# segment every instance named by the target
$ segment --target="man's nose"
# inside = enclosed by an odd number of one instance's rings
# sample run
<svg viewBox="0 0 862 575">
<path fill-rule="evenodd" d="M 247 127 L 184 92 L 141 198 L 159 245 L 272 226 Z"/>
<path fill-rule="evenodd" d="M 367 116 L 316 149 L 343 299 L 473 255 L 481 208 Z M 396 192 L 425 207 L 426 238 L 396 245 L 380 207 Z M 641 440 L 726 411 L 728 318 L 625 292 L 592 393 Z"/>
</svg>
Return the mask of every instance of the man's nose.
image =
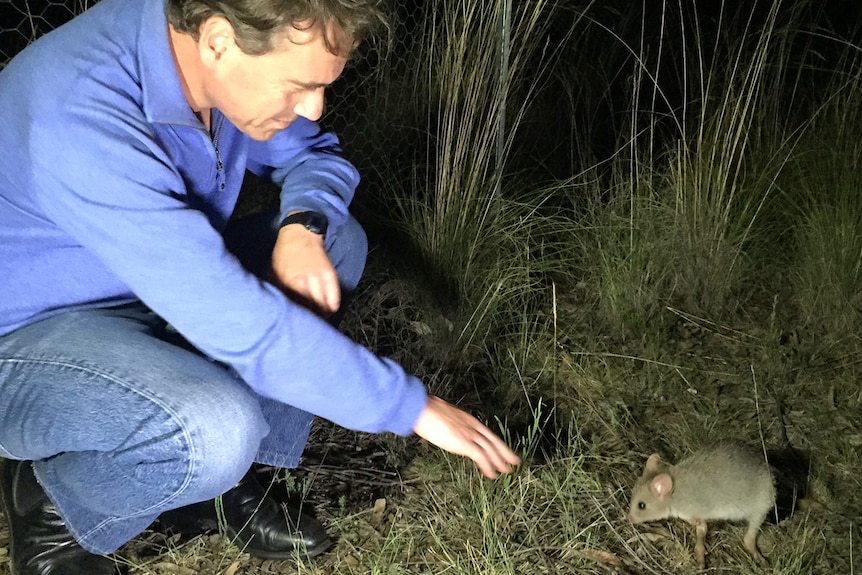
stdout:
<svg viewBox="0 0 862 575">
<path fill-rule="evenodd" d="M 307 94 L 297 105 L 294 110 L 297 115 L 313 121 L 319 120 L 323 113 L 324 107 L 324 89 L 322 88 Z"/>
</svg>

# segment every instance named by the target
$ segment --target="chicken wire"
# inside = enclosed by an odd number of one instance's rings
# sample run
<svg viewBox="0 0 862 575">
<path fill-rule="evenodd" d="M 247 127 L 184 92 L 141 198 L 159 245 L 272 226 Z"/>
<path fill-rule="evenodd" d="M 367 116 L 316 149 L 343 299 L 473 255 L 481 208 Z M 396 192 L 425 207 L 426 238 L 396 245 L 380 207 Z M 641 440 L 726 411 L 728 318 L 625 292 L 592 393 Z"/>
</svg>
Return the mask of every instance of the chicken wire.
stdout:
<svg viewBox="0 0 862 575">
<path fill-rule="evenodd" d="M 12 58 L 34 40 L 65 23 L 97 2 L 97 0 L 0 0 L 0 71 L 4 68 Z M 328 92 L 326 110 L 322 123 L 330 129 L 350 128 L 351 119 L 368 106 L 369 100 L 374 98 L 386 76 L 379 64 L 381 57 L 379 50 L 371 49 L 362 52 L 357 60 L 351 62 L 345 73 Z M 403 4 L 398 2 L 398 29 L 414 30 L 418 24 L 420 2 L 412 3 L 415 9 L 405 10 Z M 404 53 L 403 46 L 394 45 L 388 52 L 388 59 Z M 365 129 L 358 133 L 358 140 L 373 137 Z M 351 147 L 361 147 L 365 142 L 354 142 Z"/>
<path fill-rule="evenodd" d="M 434 5 L 427 0 L 414 0 L 410 2 L 393 1 L 393 40 L 389 46 L 371 46 L 361 50 L 356 60 L 350 62 L 345 72 L 327 92 L 325 112 L 320 124 L 339 134 L 346 150 L 359 152 L 349 158 L 361 168 L 371 168 L 364 163 L 366 152 L 372 147 L 377 150 L 391 149 L 396 152 L 401 144 L 387 127 L 391 128 L 391 119 L 385 120 L 378 117 L 381 101 L 393 97 L 392 83 L 407 55 L 411 50 L 423 26 L 424 12 Z M 13 57 L 35 39 L 61 25 L 95 4 L 99 0 L 0 0 L 0 71 L 4 68 Z M 497 0 L 506 4 L 506 16 L 499 26 L 502 70 L 488 73 L 505 72 L 511 0 Z M 500 117 L 497 157 L 502 158 L 503 135 L 504 127 Z M 394 90 L 396 97 L 406 97 L 401 88 Z"/>
</svg>

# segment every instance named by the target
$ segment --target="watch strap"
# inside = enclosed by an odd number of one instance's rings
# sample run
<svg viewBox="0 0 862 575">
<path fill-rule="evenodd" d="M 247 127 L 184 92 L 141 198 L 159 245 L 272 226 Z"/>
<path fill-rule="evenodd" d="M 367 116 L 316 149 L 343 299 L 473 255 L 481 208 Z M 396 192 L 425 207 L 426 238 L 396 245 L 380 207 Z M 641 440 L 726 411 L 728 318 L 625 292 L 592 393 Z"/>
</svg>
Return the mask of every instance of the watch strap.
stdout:
<svg viewBox="0 0 862 575">
<path fill-rule="evenodd" d="M 279 228 L 293 224 L 298 224 L 302 225 L 307 229 L 312 232 L 319 235 L 325 235 L 328 227 L 328 222 L 325 216 L 317 212 L 309 211 L 300 211 L 288 215 L 280 223 Z"/>
</svg>

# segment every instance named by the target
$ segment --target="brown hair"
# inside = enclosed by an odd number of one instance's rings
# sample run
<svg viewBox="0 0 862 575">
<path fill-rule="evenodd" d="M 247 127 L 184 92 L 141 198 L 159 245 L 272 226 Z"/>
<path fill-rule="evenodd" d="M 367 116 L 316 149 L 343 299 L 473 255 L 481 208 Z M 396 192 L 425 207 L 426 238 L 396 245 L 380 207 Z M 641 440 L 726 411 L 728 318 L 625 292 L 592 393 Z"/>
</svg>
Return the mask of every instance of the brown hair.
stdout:
<svg viewBox="0 0 862 575">
<path fill-rule="evenodd" d="M 371 38 L 382 38 L 390 32 L 385 0 L 167 0 L 166 13 L 168 22 L 178 31 L 198 39 L 200 26 L 211 16 L 221 16 L 229 21 L 235 31 L 237 44 L 242 51 L 251 55 L 260 55 L 271 51 L 291 28 L 303 30 L 318 27 L 324 32 L 324 39 L 327 49 L 334 54 L 350 55 L 354 47 L 364 40 Z M 348 44 L 338 43 L 338 37 L 327 33 L 327 26 L 332 22 L 348 40 Z"/>
</svg>

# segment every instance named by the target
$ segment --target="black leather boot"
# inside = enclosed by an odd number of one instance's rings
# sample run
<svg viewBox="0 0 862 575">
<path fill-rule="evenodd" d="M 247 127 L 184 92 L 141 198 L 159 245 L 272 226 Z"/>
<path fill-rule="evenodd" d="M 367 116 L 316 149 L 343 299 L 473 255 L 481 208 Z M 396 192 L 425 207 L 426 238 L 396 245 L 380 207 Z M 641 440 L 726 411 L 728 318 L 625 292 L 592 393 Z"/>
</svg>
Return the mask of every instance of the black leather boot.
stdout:
<svg viewBox="0 0 862 575">
<path fill-rule="evenodd" d="M 249 471 L 237 485 L 221 496 L 222 509 L 227 535 L 235 545 L 253 556 L 268 559 L 290 559 L 296 552 L 311 557 L 321 554 L 331 545 L 331 541 L 323 526 L 316 520 L 285 503 L 281 503 L 268 495 L 257 479 L 254 471 Z M 159 520 L 164 528 L 176 533 L 197 534 L 218 529 L 218 518 L 215 502 L 210 500 L 162 513 Z"/>
<path fill-rule="evenodd" d="M 2 497 L 2 507 L 10 532 L 11 575 L 116 575 L 123 572 L 115 561 L 107 557 L 92 554 L 80 547 L 68 531 L 63 520 L 49 500 L 35 478 L 30 461 L 0 460 L 0 490 Z"/>
</svg>

